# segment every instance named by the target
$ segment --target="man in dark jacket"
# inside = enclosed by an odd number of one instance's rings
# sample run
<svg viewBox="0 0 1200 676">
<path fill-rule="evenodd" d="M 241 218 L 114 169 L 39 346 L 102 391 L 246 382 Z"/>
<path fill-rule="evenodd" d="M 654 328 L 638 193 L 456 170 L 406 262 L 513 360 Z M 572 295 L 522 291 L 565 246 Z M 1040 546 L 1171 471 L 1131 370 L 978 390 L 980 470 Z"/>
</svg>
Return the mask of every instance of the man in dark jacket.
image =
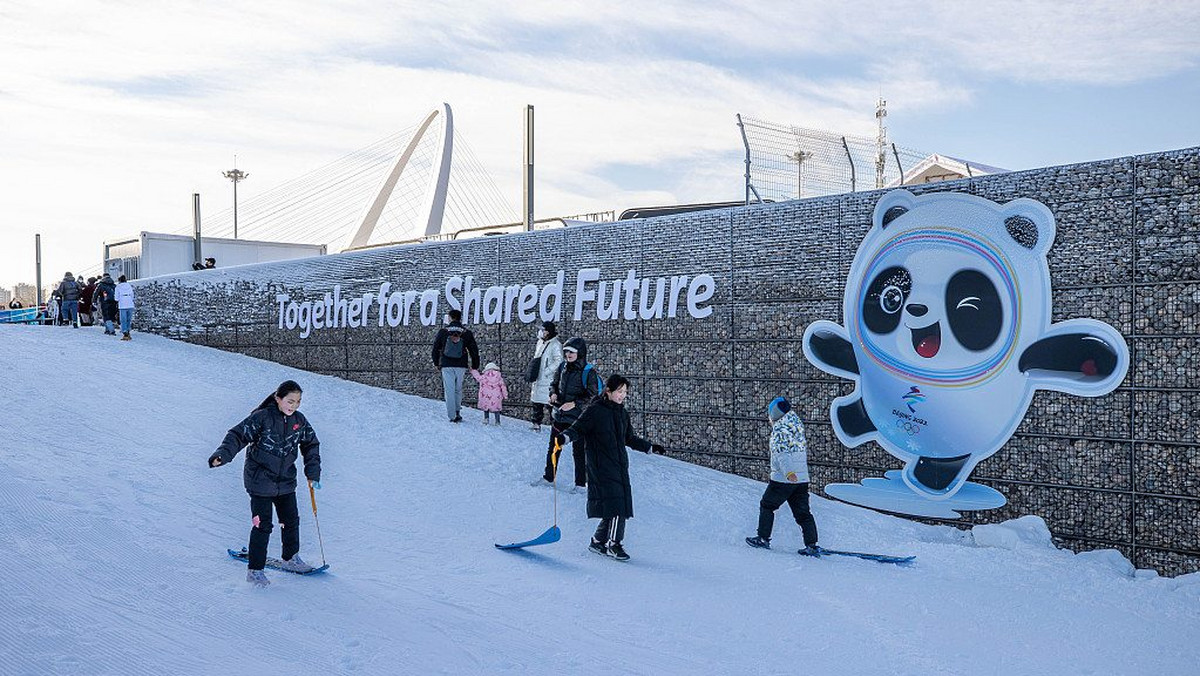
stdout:
<svg viewBox="0 0 1200 676">
<path fill-rule="evenodd" d="M 99 303 L 102 316 L 104 323 L 106 335 L 116 335 L 114 324 L 117 318 L 118 305 L 115 296 L 115 283 L 107 271 L 97 285 L 93 298 L 93 303 Z"/>
<path fill-rule="evenodd" d="M 584 339 L 575 337 L 568 340 L 563 347 L 563 360 L 550 386 L 550 404 L 555 407 L 551 416 L 552 425 L 544 473 L 541 480 L 550 483 L 554 482 L 562 442 L 561 433 L 579 418 L 584 408 L 601 390 L 601 378 L 594 368 L 587 363 L 587 346 Z M 583 488 L 588 484 L 585 464 L 586 440 L 573 445 L 572 455 L 574 460 L 575 488 Z"/>
<path fill-rule="evenodd" d="M 57 288 L 58 293 L 62 299 L 61 315 L 67 323 L 78 328 L 78 309 L 82 289 L 71 272 L 67 272 Z"/>
<path fill-rule="evenodd" d="M 626 519 L 633 516 L 632 497 L 627 446 L 648 453 L 665 453 L 663 447 L 640 438 L 634 433 L 629 415 L 623 405 L 629 391 L 629 381 L 618 374 L 612 374 L 605 386 L 603 395 L 586 409 L 571 426 L 562 433 L 564 440 L 574 446 L 582 442 L 587 444 L 586 464 L 588 481 L 587 517 L 602 519 L 588 548 L 595 552 L 611 556 L 622 561 L 629 558 L 622 545 Z"/>
<path fill-rule="evenodd" d="M 433 364 L 441 371 L 447 415 L 452 423 L 462 422 L 461 411 L 463 392 L 463 384 L 468 366 L 474 370 L 478 370 L 480 361 L 477 344 L 473 333 L 462 325 L 460 310 L 451 310 L 447 316 L 448 322 L 446 327 L 439 331 L 434 342 L 432 352 Z"/>
</svg>

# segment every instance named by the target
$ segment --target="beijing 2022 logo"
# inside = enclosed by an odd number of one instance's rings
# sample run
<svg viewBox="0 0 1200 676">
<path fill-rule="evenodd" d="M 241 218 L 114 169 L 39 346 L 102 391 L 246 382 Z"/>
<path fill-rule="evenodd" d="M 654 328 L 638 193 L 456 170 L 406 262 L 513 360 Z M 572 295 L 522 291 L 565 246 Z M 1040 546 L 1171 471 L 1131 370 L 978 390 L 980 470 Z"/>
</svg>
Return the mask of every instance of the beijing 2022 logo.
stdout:
<svg viewBox="0 0 1200 676">
<path fill-rule="evenodd" d="M 805 328 L 803 354 L 818 369 L 855 382 L 853 393 L 834 400 L 829 411 L 837 439 L 850 448 L 874 440 L 905 466 L 857 484 L 828 484 L 824 490 L 834 498 L 876 509 L 921 516 L 957 518 L 957 510 L 993 509 L 1005 505 L 1006 498 L 993 488 L 966 481 L 976 465 L 1000 449 L 1021 422 L 1037 388 L 1096 398 L 1110 392 L 1123 381 L 1128 367 L 1128 348 L 1121 334 L 1108 324 L 1090 319 L 1073 319 L 1051 324 L 1051 280 L 1046 257 L 1055 237 L 1054 216 L 1036 200 L 1018 199 L 1002 204 L 966 194 L 940 193 L 917 197 L 902 189 L 884 194 L 874 209 L 872 226 L 856 252 L 844 292 L 845 327 L 822 319 Z"/>
</svg>

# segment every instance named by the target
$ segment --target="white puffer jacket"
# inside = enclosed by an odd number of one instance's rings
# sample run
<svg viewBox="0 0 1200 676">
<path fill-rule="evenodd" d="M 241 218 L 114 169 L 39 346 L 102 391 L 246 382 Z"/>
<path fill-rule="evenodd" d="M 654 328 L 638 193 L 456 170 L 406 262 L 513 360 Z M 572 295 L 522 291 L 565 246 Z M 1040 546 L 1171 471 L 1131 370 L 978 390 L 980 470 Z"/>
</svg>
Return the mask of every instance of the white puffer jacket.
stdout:
<svg viewBox="0 0 1200 676">
<path fill-rule="evenodd" d="M 537 381 L 531 383 L 530 401 L 537 403 L 549 404 L 550 388 L 555 375 L 559 366 L 563 361 L 562 350 L 562 345 L 557 336 L 547 341 L 539 339 L 535 350 L 534 357 L 541 356 L 541 367 Z"/>
<path fill-rule="evenodd" d="M 794 484 L 809 482 L 806 439 L 802 422 L 795 411 L 790 411 L 773 424 L 770 440 L 770 458 L 771 470 L 770 479 L 777 482 Z"/>
</svg>

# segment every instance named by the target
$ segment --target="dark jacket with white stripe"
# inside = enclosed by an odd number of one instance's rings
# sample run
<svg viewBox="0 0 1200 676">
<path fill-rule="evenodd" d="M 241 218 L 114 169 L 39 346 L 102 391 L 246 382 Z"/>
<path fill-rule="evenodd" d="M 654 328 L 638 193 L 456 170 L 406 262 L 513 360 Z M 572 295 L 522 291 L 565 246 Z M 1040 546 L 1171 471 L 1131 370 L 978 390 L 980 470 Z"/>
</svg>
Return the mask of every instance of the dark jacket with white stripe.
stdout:
<svg viewBox="0 0 1200 676">
<path fill-rule="evenodd" d="M 624 406 L 602 396 L 588 406 L 573 425 L 562 433 L 571 442 L 581 438 L 586 441 L 586 460 L 588 487 L 587 517 L 592 518 L 633 517 L 633 510 L 627 446 L 643 452 L 650 452 L 651 443 L 634 435 L 629 415 Z"/>
<path fill-rule="evenodd" d="M 273 497 L 295 492 L 297 487 L 296 461 L 299 455 L 303 455 L 305 477 L 311 481 L 320 481 L 321 470 L 318 439 L 305 417 L 298 411 L 286 417 L 275 404 L 270 404 L 253 412 L 243 421 L 228 431 L 222 443 L 212 457 L 219 457 L 224 465 L 231 462 L 242 449 L 248 447 L 244 470 L 244 481 L 247 492 L 254 496 Z"/>
</svg>

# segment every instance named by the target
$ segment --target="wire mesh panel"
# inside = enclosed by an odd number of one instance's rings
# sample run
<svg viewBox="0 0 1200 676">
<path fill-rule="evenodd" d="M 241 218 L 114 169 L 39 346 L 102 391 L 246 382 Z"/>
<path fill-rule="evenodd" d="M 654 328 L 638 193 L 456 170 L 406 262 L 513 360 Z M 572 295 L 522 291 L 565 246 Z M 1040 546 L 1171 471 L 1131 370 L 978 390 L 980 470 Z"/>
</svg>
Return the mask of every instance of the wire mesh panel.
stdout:
<svg viewBox="0 0 1200 676">
<path fill-rule="evenodd" d="M 927 157 L 928 153 L 887 143 L 881 147 L 877 139 L 848 135 L 743 117 L 742 122 L 750 153 L 750 181 L 763 201 L 778 201 L 872 189 L 901 184 L 902 175 Z"/>
</svg>

